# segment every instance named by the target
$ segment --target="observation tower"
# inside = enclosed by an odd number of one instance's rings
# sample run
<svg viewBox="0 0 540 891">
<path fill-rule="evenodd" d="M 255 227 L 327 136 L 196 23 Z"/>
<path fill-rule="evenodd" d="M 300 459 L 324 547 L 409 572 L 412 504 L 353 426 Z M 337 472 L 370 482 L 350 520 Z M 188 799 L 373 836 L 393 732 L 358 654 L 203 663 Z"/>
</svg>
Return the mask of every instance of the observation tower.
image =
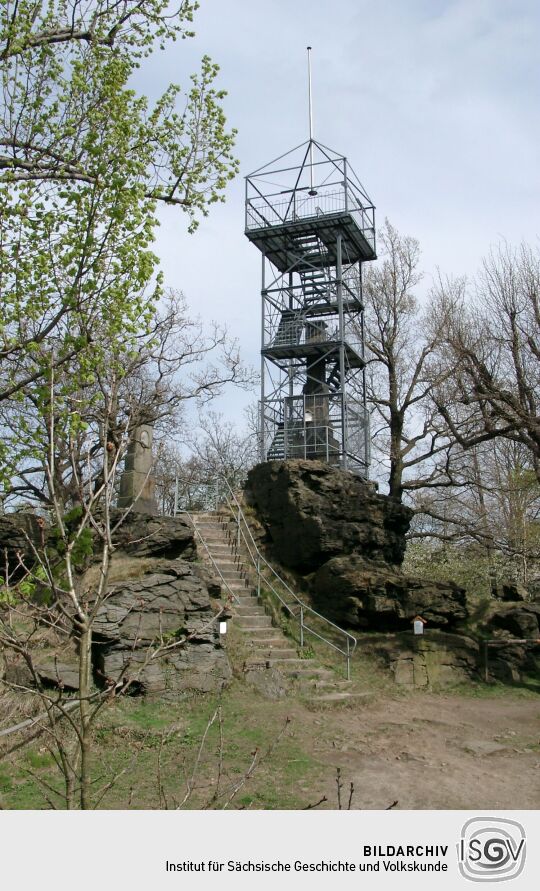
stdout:
<svg viewBox="0 0 540 891">
<path fill-rule="evenodd" d="M 362 264 L 376 258 L 374 205 L 345 157 L 313 139 L 310 72 L 310 139 L 246 177 L 245 214 L 245 235 L 261 251 L 261 393 L 259 431 L 261 460 L 313 458 L 368 476 L 370 436 L 366 404 L 362 285 Z"/>
</svg>

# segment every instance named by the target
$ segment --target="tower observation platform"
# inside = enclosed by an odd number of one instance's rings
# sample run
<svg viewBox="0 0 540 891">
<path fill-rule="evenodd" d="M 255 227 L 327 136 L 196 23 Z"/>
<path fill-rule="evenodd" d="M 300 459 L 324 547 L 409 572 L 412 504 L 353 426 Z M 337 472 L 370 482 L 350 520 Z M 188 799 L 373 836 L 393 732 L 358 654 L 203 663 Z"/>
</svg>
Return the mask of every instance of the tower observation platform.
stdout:
<svg viewBox="0 0 540 891">
<path fill-rule="evenodd" d="M 261 398 L 259 427 L 261 460 L 296 458 L 317 458 L 367 476 L 369 464 L 369 427 L 366 407 L 362 285 L 362 263 L 376 258 L 374 205 L 345 157 L 311 139 L 246 177 L 245 234 L 262 254 Z"/>
</svg>

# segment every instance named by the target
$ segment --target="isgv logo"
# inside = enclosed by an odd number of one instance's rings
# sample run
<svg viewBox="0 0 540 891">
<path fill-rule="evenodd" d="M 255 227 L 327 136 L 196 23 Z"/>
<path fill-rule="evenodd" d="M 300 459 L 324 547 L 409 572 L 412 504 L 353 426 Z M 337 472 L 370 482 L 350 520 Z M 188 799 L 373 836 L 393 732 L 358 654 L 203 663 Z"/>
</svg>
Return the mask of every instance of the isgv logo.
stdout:
<svg viewBox="0 0 540 891">
<path fill-rule="evenodd" d="M 524 829 L 519 822 L 497 817 L 477 817 L 467 821 L 462 828 L 460 841 L 458 845 L 458 857 L 460 873 L 463 877 L 472 881 L 488 881 L 493 882 L 513 879 L 521 873 L 524 867 L 526 854 L 526 839 Z"/>
</svg>

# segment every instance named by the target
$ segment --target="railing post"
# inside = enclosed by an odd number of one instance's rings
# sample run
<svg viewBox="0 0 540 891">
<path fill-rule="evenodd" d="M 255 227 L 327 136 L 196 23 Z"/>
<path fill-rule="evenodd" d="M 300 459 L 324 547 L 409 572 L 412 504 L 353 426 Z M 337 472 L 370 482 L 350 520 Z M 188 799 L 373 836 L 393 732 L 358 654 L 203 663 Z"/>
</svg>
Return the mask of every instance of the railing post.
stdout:
<svg viewBox="0 0 540 891">
<path fill-rule="evenodd" d="M 304 643 L 304 611 L 302 605 L 300 608 L 300 645 L 303 649 Z"/>
<path fill-rule="evenodd" d="M 347 664 L 347 679 L 349 682 L 350 678 L 350 640 L 347 636 L 347 652 L 346 656 Z"/>
<path fill-rule="evenodd" d="M 241 521 L 240 508 L 238 505 L 237 524 L 237 554 L 239 554 L 240 550 L 240 544 L 241 532 L 240 523 Z"/>
<path fill-rule="evenodd" d="M 260 556 L 258 552 L 257 555 L 257 594 L 258 598 L 260 598 L 261 592 L 261 583 L 260 560 Z"/>
</svg>

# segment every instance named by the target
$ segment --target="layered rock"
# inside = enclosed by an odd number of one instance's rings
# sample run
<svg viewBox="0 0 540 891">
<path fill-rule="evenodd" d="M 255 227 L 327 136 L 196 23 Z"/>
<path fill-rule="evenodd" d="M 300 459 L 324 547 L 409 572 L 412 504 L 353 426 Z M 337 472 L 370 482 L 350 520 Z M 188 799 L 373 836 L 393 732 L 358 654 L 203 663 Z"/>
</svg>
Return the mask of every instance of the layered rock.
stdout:
<svg viewBox="0 0 540 891">
<path fill-rule="evenodd" d="M 495 637 L 500 630 L 517 638 L 540 639 L 540 603 L 527 603 L 519 601 L 514 603 L 493 604 L 490 610 L 488 619 L 484 622 L 483 629 Z"/>
<path fill-rule="evenodd" d="M 0 516 L 0 555 L 1 565 L 5 566 L 6 559 L 10 572 L 16 575 L 20 572 L 25 572 L 21 567 L 21 559 L 27 567 L 34 561 L 34 553 L 33 546 L 40 547 L 42 534 L 39 517 L 30 512 L 21 512 Z"/>
<path fill-rule="evenodd" d="M 109 588 L 93 625 L 93 669 L 95 682 L 102 687 L 130 679 L 130 691 L 175 696 L 191 691 L 218 691 L 230 679 L 231 671 L 226 652 L 221 645 L 216 615 L 219 608 L 220 586 L 207 570 L 196 562 L 194 531 L 186 517 L 172 518 L 114 511 L 111 520 L 115 548 L 109 570 Z M 63 638 L 37 655 L 36 672 L 44 685 L 69 690 L 78 689 L 78 659 L 76 638 L 67 646 Z M 30 566 L 34 555 L 29 540 L 40 546 L 42 536 L 50 537 L 50 531 L 42 530 L 32 515 L 29 519 L 17 515 L 0 519 L 0 547 L 6 550 L 10 564 L 16 569 L 18 552 Z M 22 686 L 32 686 L 34 679 L 22 660 L 15 658 L 0 666 L 0 676 Z M 77 581 L 82 589 L 95 592 L 101 571 L 99 562 L 91 557 Z"/>
<path fill-rule="evenodd" d="M 311 589 L 315 605 L 326 616 L 339 624 L 354 628 L 392 631 L 411 628 L 411 619 L 418 613 L 429 622 L 429 627 L 453 628 L 468 616 L 464 590 L 455 584 L 422 580 L 406 576 L 401 570 L 406 544 L 405 536 L 412 516 L 410 509 L 395 500 L 377 493 L 372 485 L 356 475 L 321 462 L 296 460 L 267 462 L 250 470 L 246 486 L 246 500 L 255 510 L 266 531 L 270 549 L 280 563 L 304 575 Z"/>
<path fill-rule="evenodd" d="M 387 497 L 377 494 L 373 486 L 354 474 L 343 472 L 323 462 L 296 460 L 267 462 L 256 466 L 249 472 L 246 487 L 246 500 L 255 507 L 259 518 L 267 528 L 275 554 L 283 564 L 303 572 L 312 572 L 332 557 L 359 552 L 366 559 L 390 565 L 401 565 L 405 552 L 405 535 L 408 530 L 412 513 L 409 508 Z"/>
<path fill-rule="evenodd" d="M 187 562 L 179 559 L 159 562 L 151 571 L 139 578 L 115 585 L 98 612 L 94 627 L 94 663 L 97 676 L 103 683 L 130 678 L 135 690 L 159 695 L 174 694 L 187 690 L 208 691 L 218 689 L 231 677 L 231 670 L 225 653 L 220 644 L 214 613 L 206 586 Z"/>
<path fill-rule="evenodd" d="M 114 546 L 126 554 L 141 558 L 152 556 L 173 559 L 180 557 L 190 560 L 195 559 L 196 551 L 193 529 L 186 517 L 160 517 L 141 513 L 131 512 L 122 519 L 122 511 L 114 511 L 112 518 L 113 526 L 121 520 L 120 524 L 113 534 Z"/>
<path fill-rule="evenodd" d="M 322 613 L 335 621 L 345 621 L 352 627 L 382 630 L 397 630 L 410 627 L 411 619 L 420 614 L 431 627 L 452 627 L 467 617 L 466 596 L 463 589 L 451 583 L 431 582 L 405 575 L 397 569 L 369 564 L 359 555 L 353 554 L 348 556 L 332 558 L 316 572 L 313 583 L 313 594 L 315 603 Z"/>
<path fill-rule="evenodd" d="M 524 674 L 537 675 L 540 670 L 540 604 L 520 601 L 513 602 L 495 602 L 491 604 L 488 614 L 480 628 L 485 637 L 493 642 L 489 647 L 489 675 L 504 681 L 518 682 Z"/>
<path fill-rule="evenodd" d="M 502 582 L 492 587 L 492 595 L 497 599 L 508 602 L 527 601 L 529 598 L 529 593 L 520 583 L 514 583 Z"/>
<path fill-rule="evenodd" d="M 362 636 L 360 643 L 363 652 L 377 658 L 390 670 L 397 685 L 407 687 L 442 687 L 479 678 L 479 668 L 480 655 L 478 643 L 467 636 L 452 634 L 434 630 L 427 636 L 417 636 L 404 632 L 393 634 L 374 634 Z"/>
</svg>

